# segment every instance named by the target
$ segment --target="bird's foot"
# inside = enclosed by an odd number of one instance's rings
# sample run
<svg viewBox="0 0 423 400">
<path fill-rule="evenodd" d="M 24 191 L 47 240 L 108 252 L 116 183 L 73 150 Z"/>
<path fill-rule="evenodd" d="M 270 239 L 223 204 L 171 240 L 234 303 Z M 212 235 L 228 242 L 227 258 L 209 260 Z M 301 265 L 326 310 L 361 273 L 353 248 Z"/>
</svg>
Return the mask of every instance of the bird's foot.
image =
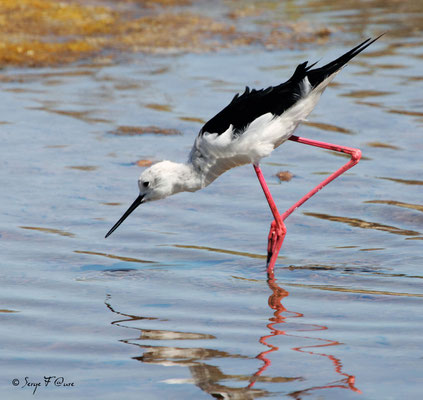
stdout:
<svg viewBox="0 0 423 400">
<path fill-rule="evenodd" d="M 282 221 L 278 223 L 274 220 L 271 224 L 268 240 L 267 268 L 268 272 L 272 270 L 276 261 L 278 255 L 284 239 L 286 234 L 286 227 Z"/>
</svg>

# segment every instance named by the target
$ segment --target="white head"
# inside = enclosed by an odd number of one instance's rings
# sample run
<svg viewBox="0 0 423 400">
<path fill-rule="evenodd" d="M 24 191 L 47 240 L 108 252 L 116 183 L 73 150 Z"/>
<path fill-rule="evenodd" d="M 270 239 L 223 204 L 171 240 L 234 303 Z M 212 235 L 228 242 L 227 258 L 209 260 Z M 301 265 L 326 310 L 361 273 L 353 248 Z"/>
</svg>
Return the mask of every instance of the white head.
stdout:
<svg viewBox="0 0 423 400">
<path fill-rule="evenodd" d="M 150 201 L 162 199 L 179 192 L 186 191 L 194 191 L 201 188 L 201 182 L 191 164 L 181 164 L 168 161 L 163 161 L 153 165 L 144 171 L 138 179 L 139 195 L 129 208 L 119 220 L 110 230 L 107 234 L 106 238 L 117 229 L 122 222 L 141 204 Z"/>
<path fill-rule="evenodd" d="M 177 184 L 180 179 L 179 171 L 181 169 L 177 167 L 181 164 L 179 164 L 168 161 L 163 161 L 153 165 L 144 171 L 140 176 L 138 180 L 139 192 L 143 198 L 142 202 L 144 202 L 162 199 L 180 191 Z"/>
</svg>

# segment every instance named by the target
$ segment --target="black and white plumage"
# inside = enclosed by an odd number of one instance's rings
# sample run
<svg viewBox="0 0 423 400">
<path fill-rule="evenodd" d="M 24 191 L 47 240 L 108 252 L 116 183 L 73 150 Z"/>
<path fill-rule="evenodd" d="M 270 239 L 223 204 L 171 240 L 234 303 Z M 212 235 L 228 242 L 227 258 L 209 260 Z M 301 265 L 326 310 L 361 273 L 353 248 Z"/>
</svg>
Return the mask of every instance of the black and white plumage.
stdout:
<svg viewBox="0 0 423 400">
<path fill-rule="evenodd" d="M 163 161 L 153 165 L 142 173 L 138 182 L 140 194 L 131 206 L 108 233 L 106 238 L 123 222 L 130 213 L 142 203 L 163 198 L 182 191 L 196 191 L 208 185 L 224 172 L 234 167 L 250 163 L 257 164 L 290 137 L 296 128 L 310 113 L 316 105 L 322 93 L 344 65 L 379 38 L 374 39 L 368 39 L 335 60 L 319 68 L 313 68 L 316 64 L 308 65 L 308 61 L 299 65 L 290 79 L 279 85 L 259 90 L 246 88 L 243 94 L 237 94 L 227 106 L 202 127 L 192 149 L 187 163 L 176 163 L 169 161 Z"/>
</svg>

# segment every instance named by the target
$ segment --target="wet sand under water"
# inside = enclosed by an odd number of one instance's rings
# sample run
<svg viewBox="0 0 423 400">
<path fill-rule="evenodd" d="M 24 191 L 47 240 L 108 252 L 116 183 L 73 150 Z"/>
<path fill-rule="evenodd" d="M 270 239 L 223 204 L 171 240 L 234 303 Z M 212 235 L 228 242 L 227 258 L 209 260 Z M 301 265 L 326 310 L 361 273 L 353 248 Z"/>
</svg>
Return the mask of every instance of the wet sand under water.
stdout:
<svg viewBox="0 0 423 400">
<path fill-rule="evenodd" d="M 29 55 L 11 63 L 0 74 L 3 96 L 0 118 L 2 195 L 0 220 L 2 349 L 0 394 L 7 399 L 27 399 L 35 389 L 39 398 L 163 399 L 252 398 L 337 399 L 419 399 L 422 387 L 422 241 L 423 237 L 422 168 L 422 81 L 423 43 L 420 38 L 423 7 L 406 2 L 365 2 L 366 8 L 351 8 L 348 2 L 298 1 L 284 3 L 247 1 L 242 8 L 234 2 L 220 3 L 211 11 L 201 1 L 170 5 L 129 1 L 117 7 L 100 0 L 89 4 L 64 2 L 64 10 L 85 21 L 99 13 L 97 30 L 75 39 L 74 32 L 52 22 L 60 37 L 90 42 L 109 35 L 113 43 L 76 57 L 62 58 L 57 51 L 45 62 L 28 62 Z M 107 241 L 103 236 L 137 195 L 136 178 L 146 165 L 162 159 L 184 161 L 201 126 L 247 85 L 258 88 L 288 79 L 295 65 L 306 60 L 327 62 L 367 37 L 385 31 L 389 32 L 337 76 L 298 135 L 360 148 L 364 160 L 287 218 L 288 232 L 271 280 L 265 274 L 267 232 L 272 218 L 251 166 L 231 170 L 201 192 L 180 194 L 160 202 L 142 205 Z M 261 164 L 281 212 L 346 160 L 334 153 L 287 142 Z M 172 12 L 207 19 L 218 29 L 214 33 L 204 24 L 196 49 L 171 44 L 161 47 L 114 46 L 121 41 L 110 19 L 109 32 L 101 25 L 109 14 L 119 22 L 122 17 L 135 31 L 140 18 L 160 18 Z M 285 31 L 294 44 L 276 46 L 281 20 L 289 22 Z M 307 26 L 315 43 L 296 37 L 295 28 Z M 44 386 L 44 376 L 64 377 L 55 385 Z M 40 29 L 38 40 L 48 42 L 49 35 Z M 51 1 L 43 4 L 54 9 L 56 18 L 61 15 Z"/>
</svg>

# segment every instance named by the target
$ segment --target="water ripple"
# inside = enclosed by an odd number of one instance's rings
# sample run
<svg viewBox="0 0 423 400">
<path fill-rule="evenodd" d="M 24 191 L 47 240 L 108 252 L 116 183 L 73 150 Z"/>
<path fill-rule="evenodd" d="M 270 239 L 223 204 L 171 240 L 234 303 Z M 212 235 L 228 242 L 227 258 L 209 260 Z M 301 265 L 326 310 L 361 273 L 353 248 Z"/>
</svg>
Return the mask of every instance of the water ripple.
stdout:
<svg viewBox="0 0 423 400">
<path fill-rule="evenodd" d="M 423 212 L 423 205 L 416 204 L 412 204 L 393 200 L 368 200 L 370 201 L 366 201 L 363 203 L 370 204 L 384 204 L 397 206 L 399 207 L 411 209 Z"/>
<path fill-rule="evenodd" d="M 304 212 L 305 215 L 310 216 L 321 219 L 338 222 L 344 223 L 354 227 L 358 227 L 364 229 L 373 229 L 387 232 L 399 235 L 412 236 L 420 235 L 420 233 L 416 231 L 403 229 L 392 226 L 382 224 L 374 222 L 370 222 L 355 218 L 346 217 L 329 215 L 329 214 L 318 213 L 308 212 Z"/>
</svg>

